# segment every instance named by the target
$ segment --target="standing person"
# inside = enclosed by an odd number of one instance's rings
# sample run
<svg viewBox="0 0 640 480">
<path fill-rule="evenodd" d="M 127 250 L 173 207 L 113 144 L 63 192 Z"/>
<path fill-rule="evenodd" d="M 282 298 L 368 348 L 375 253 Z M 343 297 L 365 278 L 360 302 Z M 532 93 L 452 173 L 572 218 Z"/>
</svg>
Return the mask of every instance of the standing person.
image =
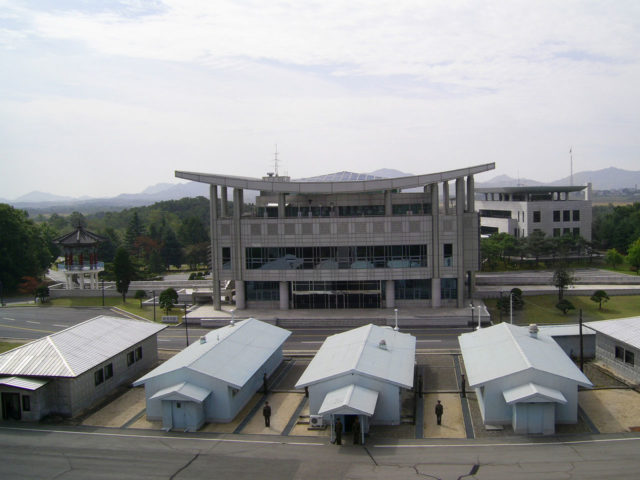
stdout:
<svg viewBox="0 0 640 480">
<path fill-rule="evenodd" d="M 437 424 L 441 426 L 441 421 L 444 409 L 442 404 L 440 400 L 438 400 L 436 405 L 435 408 L 435 412 L 437 419 Z"/>
<path fill-rule="evenodd" d="M 353 441 L 354 445 L 360 444 L 361 438 L 361 427 L 358 416 L 356 417 L 352 427 L 353 431 Z"/>
<path fill-rule="evenodd" d="M 263 408 L 263 415 L 265 419 L 265 425 L 266 427 L 270 427 L 270 423 L 271 409 L 269 402 L 265 402 L 265 406 Z"/>
<path fill-rule="evenodd" d="M 340 419 L 341 418 L 338 418 L 335 423 L 336 443 L 338 445 L 342 445 L 341 441 L 342 435 L 343 425 Z"/>
</svg>

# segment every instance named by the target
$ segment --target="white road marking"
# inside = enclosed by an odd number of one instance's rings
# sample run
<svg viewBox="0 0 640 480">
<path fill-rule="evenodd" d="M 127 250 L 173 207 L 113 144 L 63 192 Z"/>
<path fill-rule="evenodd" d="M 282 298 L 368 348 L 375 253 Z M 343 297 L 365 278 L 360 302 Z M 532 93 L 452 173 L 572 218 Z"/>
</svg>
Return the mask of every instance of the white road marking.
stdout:
<svg viewBox="0 0 640 480">
<path fill-rule="evenodd" d="M 55 324 L 51 325 L 55 327 L 68 328 L 69 326 L 70 325 Z"/>
<path fill-rule="evenodd" d="M 26 323 L 36 324 L 40 324 L 40 322 L 34 321 L 28 321 L 27 319 Z"/>
<path fill-rule="evenodd" d="M 303 341 L 299 343 L 306 344 L 321 344 L 325 342 L 321 341 Z"/>
<path fill-rule="evenodd" d="M 161 342 L 169 342 L 172 340 L 168 339 L 158 338 L 158 341 Z"/>
<path fill-rule="evenodd" d="M 438 343 L 443 341 L 440 339 L 420 339 L 416 341 L 419 342 L 425 342 Z"/>
<path fill-rule="evenodd" d="M 2 320 L 15 321 L 15 319 L 7 317 L 1 317 L 4 319 Z"/>
</svg>

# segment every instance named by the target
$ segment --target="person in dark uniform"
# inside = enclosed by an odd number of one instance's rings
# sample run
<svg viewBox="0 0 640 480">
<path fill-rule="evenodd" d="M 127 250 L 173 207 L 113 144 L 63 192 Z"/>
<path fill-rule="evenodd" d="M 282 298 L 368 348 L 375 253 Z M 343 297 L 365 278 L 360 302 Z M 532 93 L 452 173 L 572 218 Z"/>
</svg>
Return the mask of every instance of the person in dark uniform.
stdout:
<svg viewBox="0 0 640 480">
<path fill-rule="evenodd" d="M 441 421 L 444 409 L 442 404 L 440 400 L 438 400 L 436 405 L 435 408 L 435 412 L 437 419 L 437 424 L 441 426 Z"/>
<path fill-rule="evenodd" d="M 335 423 L 336 444 L 337 445 L 342 445 L 341 441 L 342 437 L 343 424 L 342 423 L 340 419 L 341 418 L 338 418 Z"/>
<path fill-rule="evenodd" d="M 270 427 L 271 408 L 268 402 L 265 402 L 265 406 L 263 408 L 263 415 L 265 419 L 265 425 L 266 427 Z"/>
<path fill-rule="evenodd" d="M 353 434 L 353 441 L 354 445 L 360 444 L 361 438 L 361 427 L 358 416 L 356 417 L 354 422 L 352 426 Z"/>
</svg>

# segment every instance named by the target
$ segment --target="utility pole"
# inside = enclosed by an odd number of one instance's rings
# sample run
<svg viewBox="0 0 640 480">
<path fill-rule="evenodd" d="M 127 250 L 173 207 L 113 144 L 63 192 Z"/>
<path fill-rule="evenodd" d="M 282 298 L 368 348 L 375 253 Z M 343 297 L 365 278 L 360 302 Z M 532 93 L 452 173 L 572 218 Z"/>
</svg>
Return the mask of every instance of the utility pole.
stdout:
<svg viewBox="0 0 640 480">
<path fill-rule="evenodd" d="M 183 318 L 185 326 L 186 344 L 188 348 L 189 345 L 188 329 L 187 316 L 187 304 L 185 301 L 184 308 L 184 314 Z"/>
<path fill-rule="evenodd" d="M 156 321 L 156 300 L 155 291 L 152 291 L 153 299 L 153 319 L 155 323 Z"/>
<path fill-rule="evenodd" d="M 583 327 L 582 309 L 580 309 L 579 314 L 579 326 L 580 348 L 580 370 L 584 372 L 583 349 L 583 332 L 582 325 Z"/>
</svg>

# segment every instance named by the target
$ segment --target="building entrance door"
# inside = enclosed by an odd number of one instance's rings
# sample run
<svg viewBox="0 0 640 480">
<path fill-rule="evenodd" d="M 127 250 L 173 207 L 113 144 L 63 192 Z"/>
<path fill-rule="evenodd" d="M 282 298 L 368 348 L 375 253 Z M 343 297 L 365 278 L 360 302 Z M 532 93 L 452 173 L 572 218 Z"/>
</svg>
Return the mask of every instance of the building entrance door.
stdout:
<svg viewBox="0 0 640 480">
<path fill-rule="evenodd" d="M 21 420 L 20 394 L 14 393 L 3 392 L 1 396 L 2 410 L 2 416 L 3 420 Z"/>
<path fill-rule="evenodd" d="M 382 295 L 381 281 L 336 281 L 334 282 L 292 282 L 291 300 L 293 309 L 347 309 L 370 308 L 380 308 Z"/>
</svg>

